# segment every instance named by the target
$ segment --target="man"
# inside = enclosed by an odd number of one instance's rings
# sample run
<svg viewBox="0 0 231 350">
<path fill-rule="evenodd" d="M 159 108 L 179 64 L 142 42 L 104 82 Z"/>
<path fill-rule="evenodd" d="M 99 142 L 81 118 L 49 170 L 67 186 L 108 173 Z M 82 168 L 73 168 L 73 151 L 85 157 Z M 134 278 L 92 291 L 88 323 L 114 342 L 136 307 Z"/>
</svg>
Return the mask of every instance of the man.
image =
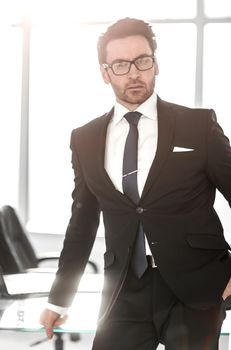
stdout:
<svg viewBox="0 0 231 350">
<path fill-rule="evenodd" d="M 93 350 L 155 350 L 160 342 L 169 350 L 217 350 L 220 330 L 225 315 L 224 301 L 231 293 L 231 259 L 228 252 L 230 248 L 224 238 L 222 226 L 213 207 L 216 189 L 220 190 L 231 205 L 231 151 L 229 142 L 218 124 L 213 110 L 188 108 L 163 101 L 154 92 L 155 83 L 158 67 L 155 55 L 156 45 L 155 37 L 149 24 L 137 19 L 125 18 L 113 24 L 99 40 L 98 47 L 99 61 L 104 82 L 112 86 L 116 99 L 114 108 L 108 113 L 73 131 L 71 140 L 72 160 L 75 173 L 75 188 L 73 196 L 72 216 L 67 230 L 56 279 L 50 292 L 48 308 L 41 314 L 41 322 L 46 328 L 48 337 L 52 337 L 52 328 L 64 322 L 66 308 L 70 305 L 92 248 L 95 238 L 101 210 L 104 218 L 106 247 L 105 260 L 105 282 L 98 328 L 93 345 Z"/>
</svg>

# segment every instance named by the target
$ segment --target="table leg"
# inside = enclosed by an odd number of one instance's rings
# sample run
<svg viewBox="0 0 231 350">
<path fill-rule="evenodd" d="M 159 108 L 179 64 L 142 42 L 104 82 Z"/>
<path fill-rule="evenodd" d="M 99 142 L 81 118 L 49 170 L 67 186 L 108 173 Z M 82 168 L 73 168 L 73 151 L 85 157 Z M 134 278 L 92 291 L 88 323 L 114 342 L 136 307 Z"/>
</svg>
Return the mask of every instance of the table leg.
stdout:
<svg viewBox="0 0 231 350">
<path fill-rule="evenodd" d="M 61 350 L 65 349 L 63 347 L 63 342 L 64 344 L 62 337 L 62 333 L 55 333 L 55 338 L 56 336 L 55 343 L 55 350 Z"/>
</svg>

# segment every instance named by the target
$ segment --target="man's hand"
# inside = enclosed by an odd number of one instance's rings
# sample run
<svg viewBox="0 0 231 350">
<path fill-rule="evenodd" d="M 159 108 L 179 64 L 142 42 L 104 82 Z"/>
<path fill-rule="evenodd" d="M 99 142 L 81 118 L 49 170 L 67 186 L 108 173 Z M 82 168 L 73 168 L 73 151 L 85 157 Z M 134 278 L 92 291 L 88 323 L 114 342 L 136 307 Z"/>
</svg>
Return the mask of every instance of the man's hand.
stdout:
<svg viewBox="0 0 231 350">
<path fill-rule="evenodd" d="M 223 293 L 222 297 L 224 300 L 229 296 L 231 295 L 231 277 Z"/>
<path fill-rule="evenodd" d="M 48 339 L 52 339 L 53 335 L 53 328 L 57 327 L 64 323 L 65 323 L 66 320 L 68 316 L 67 315 L 63 316 L 62 316 L 55 312 L 48 309 L 45 309 L 42 313 L 40 317 L 40 325 L 41 323 L 44 327 L 45 328 Z"/>
</svg>

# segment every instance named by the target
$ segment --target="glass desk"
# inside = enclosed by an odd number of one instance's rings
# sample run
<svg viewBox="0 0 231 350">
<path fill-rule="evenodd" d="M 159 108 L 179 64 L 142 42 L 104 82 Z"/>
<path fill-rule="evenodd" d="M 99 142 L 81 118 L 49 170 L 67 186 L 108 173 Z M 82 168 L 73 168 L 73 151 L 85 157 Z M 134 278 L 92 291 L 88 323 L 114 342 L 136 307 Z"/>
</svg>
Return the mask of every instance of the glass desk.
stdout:
<svg viewBox="0 0 231 350">
<path fill-rule="evenodd" d="M 7 330 L 25 332 L 37 332 L 43 334 L 41 341 L 47 340 L 44 329 L 39 322 L 39 317 L 42 311 L 46 306 L 47 296 L 43 296 L 49 292 L 52 283 L 54 279 L 54 273 L 42 272 L 29 273 L 12 275 L 4 275 L 2 279 L 4 286 L 8 293 L 7 297 L 0 299 L 0 330 Z M 73 303 L 68 312 L 68 318 L 65 324 L 54 330 L 55 335 L 54 340 L 55 350 L 63 350 L 63 346 L 62 333 L 70 333 L 71 337 L 78 338 L 79 334 L 88 333 L 95 333 L 97 325 L 97 321 L 101 298 L 101 293 L 103 285 L 103 274 L 84 274 L 80 283 L 78 292 L 75 297 Z M 38 296 L 40 292 L 42 297 Z M 33 293 L 35 293 L 33 298 Z"/>
<path fill-rule="evenodd" d="M 45 335 L 44 329 L 39 323 L 39 317 L 46 304 L 47 297 L 25 298 L 15 299 L 15 295 L 24 291 L 35 292 L 41 291 L 41 293 L 48 291 L 54 278 L 54 273 L 35 273 L 29 274 L 5 275 L 4 278 L 9 293 L 13 295 L 15 300 L 8 298 L 0 301 L 0 329 L 25 332 L 41 332 Z M 59 341 L 59 346 L 54 347 L 57 350 L 62 349 L 62 345 L 60 339 L 62 333 L 92 333 L 96 332 L 98 314 L 101 300 L 101 293 L 103 285 L 103 274 L 84 274 L 80 283 L 78 292 L 75 297 L 72 305 L 69 310 L 69 315 L 65 324 L 54 330 L 56 336 Z M 223 325 L 221 335 L 227 337 L 231 336 L 231 311 L 229 311 Z M 231 350 L 231 341 L 229 338 L 229 346 L 227 349 Z"/>
</svg>

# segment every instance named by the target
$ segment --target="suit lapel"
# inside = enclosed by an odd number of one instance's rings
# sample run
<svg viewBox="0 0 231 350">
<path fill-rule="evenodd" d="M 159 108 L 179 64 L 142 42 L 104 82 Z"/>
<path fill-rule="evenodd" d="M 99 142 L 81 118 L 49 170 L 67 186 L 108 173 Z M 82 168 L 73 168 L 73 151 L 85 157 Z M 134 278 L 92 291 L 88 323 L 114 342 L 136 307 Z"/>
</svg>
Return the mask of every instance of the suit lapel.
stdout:
<svg viewBox="0 0 231 350">
<path fill-rule="evenodd" d="M 100 173 L 104 178 L 106 184 L 110 184 L 109 185 L 114 187 L 109 176 L 108 175 L 105 169 L 104 164 L 105 153 L 106 139 L 108 125 L 113 114 L 114 110 L 114 108 L 113 108 L 100 120 L 99 129 L 99 149 L 96 149 L 96 157 L 97 163 L 99 167 Z"/>
<path fill-rule="evenodd" d="M 104 185 L 105 185 L 105 191 L 107 188 L 109 192 L 110 191 L 118 196 L 121 201 L 121 199 L 124 201 L 128 204 L 129 203 L 131 204 L 130 200 L 122 193 L 116 189 L 107 172 L 104 167 L 105 151 L 106 142 L 107 128 L 111 118 L 114 112 L 114 108 L 113 108 L 100 120 L 99 129 L 99 141 L 98 145 L 95 150 L 96 152 L 96 156 L 95 160 L 96 160 L 95 168 L 99 169 L 99 174 L 102 176 Z"/>
<path fill-rule="evenodd" d="M 149 172 L 144 188 L 141 198 L 141 202 L 145 196 L 146 196 L 150 189 L 155 183 L 172 145 L 175 128 L 175 119 L 171 104 L 162 100 L 158 97 L 157 103 L 158 119 L 158 140 L 156 154 Z M 95 159 L 98 166 L 96 166 L 99 170 L 99 172 L 104 179 L 105 189 L 108 188 L 108 190 L 114 190 L 117 195 L 128 203 L 130 202 L 126 196 L 119 191 L 115 189 L 114 185 L 105 169 L 104 164 L 106 137 L 108 124 L 114 111 L 114 107 L 105 116 L 101 118 L 99 126 L 99 140 L 98 147 L 96 147 Z"/>
<path fill-rule="evenodd" d="M 174 132 L 175 128 L 175 117 L 174 117 L 171 104 L 163 101 L 158 97 L 157 103 L 158 121 L 158 140 L 156 154 L 149 172 L 144 188 L 141 198 L 141 200 L 144 198 L 152 186 L 154 185 L 169 152 L 173 141 Z"/>
</svg>

